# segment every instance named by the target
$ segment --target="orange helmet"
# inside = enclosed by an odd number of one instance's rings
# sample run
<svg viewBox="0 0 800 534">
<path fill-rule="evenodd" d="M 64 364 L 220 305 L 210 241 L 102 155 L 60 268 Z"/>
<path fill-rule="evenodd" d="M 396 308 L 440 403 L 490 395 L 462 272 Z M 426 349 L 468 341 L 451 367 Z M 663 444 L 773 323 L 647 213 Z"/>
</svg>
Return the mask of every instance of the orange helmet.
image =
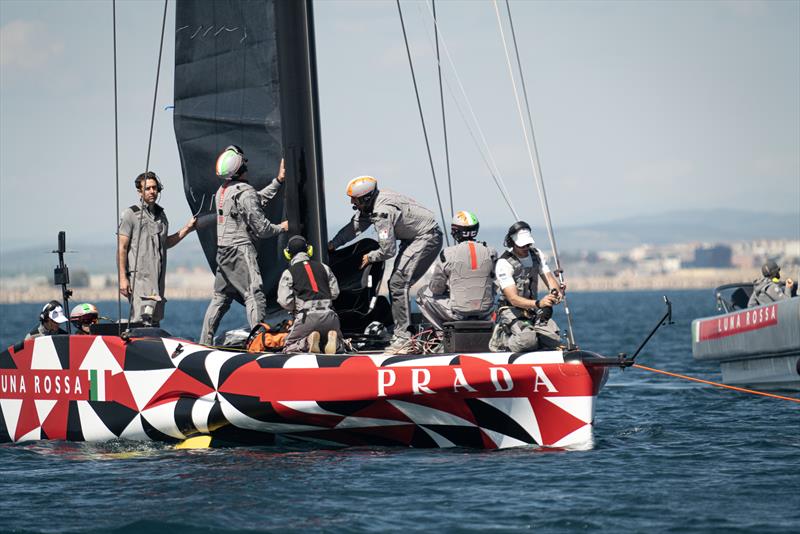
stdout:
<svg viewBox="0 0 800 534">
<path fill-rule="evenodd" d="M 354 208 L 363 212 L 371 211 L 378 192 L 377 183 L 377 179 L 371 176 L 360 176 L 350 180 L 347 185 L 346 193 L 350 198 Z"/>
</svg>

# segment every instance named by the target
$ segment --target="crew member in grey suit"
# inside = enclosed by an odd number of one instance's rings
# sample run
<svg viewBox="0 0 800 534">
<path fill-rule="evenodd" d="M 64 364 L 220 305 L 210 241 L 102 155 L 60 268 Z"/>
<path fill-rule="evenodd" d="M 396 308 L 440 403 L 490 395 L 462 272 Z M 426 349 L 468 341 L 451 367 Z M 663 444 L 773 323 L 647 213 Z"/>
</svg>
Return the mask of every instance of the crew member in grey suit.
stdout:
<svg viewBox="0 0 800 534">
<path fill-rule="evenodd" d="M 410 336 L 409 293 L 410 287 L 423 276 L 435 259 L 442 246 L 442 232 L 435 220 L 433 213 L 410 198 L 395 192 L 378 189 L 376 178 L 369 176 L 361 176 L 353 179 L 348 183 L 346 191 L 357 214 L 352 221 L 343 227 L 329 243 L 329 251 L 345 244 L 374 224 L 380 248 L 364 255 L 361 264 L 362 269 L 370 263 L 383 262 L 397 255 L 392 273 L 388 281 L 394 324 L 394 335 L 386 353 L 398 353 L 406 350 Z M 398 249 L 397 240 L 401 243 Z"/>
<path fill-rule="evenodd" d="M 325 336 L 324 354 L 332 354 L 343 351 L 342 336 L 339 319 L 331 303 L 339 296 L 339 289 L 337 279 L 329 267 L 321 262 L 311 260 L 313 249 L 302 236 L 296 235 L 289 239 L 284 254 L 291 263 L 289 268 L 284 271 L 278 284 L 277 299 L 279 304 L 293 315 L 294 321 L 285 342 L 284 353 L 305 352 L 319 353 L 321 337 Z"/>
<path fill-rule="evenodd" d="M 479 228 L 479 221 L 473 213 L 460 210 L 451 221 L 451 232 L 456 244 L 441 251 L 433 269 L 428 285 L 419 291 L 417 297 L 421 312 L 438 330 L 442 330 L 444 322 L 468 320 L 489 320 L 494 310 L 495 291 L 494 280 L 494 265 L 497 258 L 497 251 L 483 243 L 475 241 Z"/>
<path fill-rule="evenodd" d="M 213 296 L 204 318 L 200 342 L 209 345 L 213 343 L 214 334 L 222 318 L 229 308 L 237 293 L 244 299 L 248 321 L 251 328 L 263 320 L 267 310 L 254 240 L 274 237 L 288 230 L 288 223 L 272 224 L 262 210 L 281 188 L 285 178 L 285 168 L 282 160 L 278 175 L 271 183 L 260 191 L 256 191 L 247 181 L 247 160 L 239 147 L 232 145 L 225 149 L 217 159 L 216 174 L 227 181 L 216 192 L 217 222 L 217 263 Z"/>
<path fill-rule="evenodd" d="M 753 292 L 748 302 L 748 307 L 764 305 L 790 298 L 795 295 L 797 290 L 795 282 L 791 279 L 788 279 L 784 282 L 780 280 L 780 268 L 775 261 L 769 259 L 762 267 L 762 277 L 754 281 L 754 285 Z"/>
</svg>

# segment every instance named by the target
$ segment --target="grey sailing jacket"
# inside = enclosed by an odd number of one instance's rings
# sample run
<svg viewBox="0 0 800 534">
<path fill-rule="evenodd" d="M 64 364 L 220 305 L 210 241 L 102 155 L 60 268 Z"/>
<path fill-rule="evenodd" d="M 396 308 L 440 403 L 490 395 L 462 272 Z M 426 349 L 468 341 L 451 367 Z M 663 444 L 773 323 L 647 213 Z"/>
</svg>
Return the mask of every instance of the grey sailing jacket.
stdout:
<svg viewBox="0 0 800 534">
<path fill-rule="evenodd" d="M 770 304 L 774 302 L 790 298 L 790 295 L 786 294 L 785 285 L 774 282 L 769 277 L 762 277 L 754 282 L 754 287 L 753 292 L 748 302 L 748 307 Z"/>
<path fill-rule="evenodd" d="M 372 213 L 366 215 L 360 212 L 353 217 L 352 221 L 343 227 L 330 242 L 336 248 L 350 241 L 373 225 L 377 233 L 380 248 L 368 254 L 370 263 L 385 261 L 393 257 L 397 251 L 397 239 L 407 244 L 420 237 L 440 230 L 432 212 L 409 197 L 389 190 L 380 190 L 377 195 Z"/>
<path fill-rule="evenodd" d="M 472 241 L 464 241 L 441 251 L 433 269 L 429 283 L 429 287 L 434 297 L 449 292 L 450 309 L 464 315 L 477 315 L 484 314 L 493 308 L 495 299 L 494 266 L 497 256 L 496 251 L 483 243 Z"/>
<path fill-rule="evenodd" d="M 278 235 L 282 231 L 279 225 L 273 224 L 266 218 L 263 209 L 266 205 L 277 193 L 283 185 L 275 178 L 270 184 L 258 192 L 246 181 L 232 180 L 225 183 L 219 188 L 216 194 L 217 218 L 217 247 L 245 245 L 251 243 L 256 239 L 265 239 Z"/>
</svg>

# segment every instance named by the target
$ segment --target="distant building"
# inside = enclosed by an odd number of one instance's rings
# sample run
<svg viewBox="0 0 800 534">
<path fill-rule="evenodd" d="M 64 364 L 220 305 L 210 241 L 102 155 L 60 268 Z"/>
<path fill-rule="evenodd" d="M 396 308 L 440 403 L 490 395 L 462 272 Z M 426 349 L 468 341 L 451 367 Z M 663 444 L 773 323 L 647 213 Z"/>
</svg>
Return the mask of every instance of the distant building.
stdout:
<svg viewBox="0 0 800 534">
<path fill-rule="evenodd" d="M 729 268 L 733 266 L 732 261 L 732 250 L 730 246 L 726 245 L 717 245 L 709 247 L 701 246 L 694 249 L 694 260 L 689 262 L 684 262 L 683 267 L 688 268 Z"/>
</svg>

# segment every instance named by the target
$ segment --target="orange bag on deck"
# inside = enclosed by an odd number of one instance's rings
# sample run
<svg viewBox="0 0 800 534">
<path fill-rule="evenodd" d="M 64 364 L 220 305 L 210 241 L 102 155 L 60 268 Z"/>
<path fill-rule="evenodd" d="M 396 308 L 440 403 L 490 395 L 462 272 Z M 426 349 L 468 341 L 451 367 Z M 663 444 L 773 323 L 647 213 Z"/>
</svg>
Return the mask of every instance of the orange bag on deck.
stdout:
<svg viewBox="0 0 800 534">
<path fill-rule="evenodd" d="M 260 323 L 255 326 L 251 332 L 247 344 L 247 351 L 250 353 L 263 352 L 278 352 L 284 347 L 286 337 L 293 321 L 287 320 L 274 327 L 266 323 Z"/>
</svg>

